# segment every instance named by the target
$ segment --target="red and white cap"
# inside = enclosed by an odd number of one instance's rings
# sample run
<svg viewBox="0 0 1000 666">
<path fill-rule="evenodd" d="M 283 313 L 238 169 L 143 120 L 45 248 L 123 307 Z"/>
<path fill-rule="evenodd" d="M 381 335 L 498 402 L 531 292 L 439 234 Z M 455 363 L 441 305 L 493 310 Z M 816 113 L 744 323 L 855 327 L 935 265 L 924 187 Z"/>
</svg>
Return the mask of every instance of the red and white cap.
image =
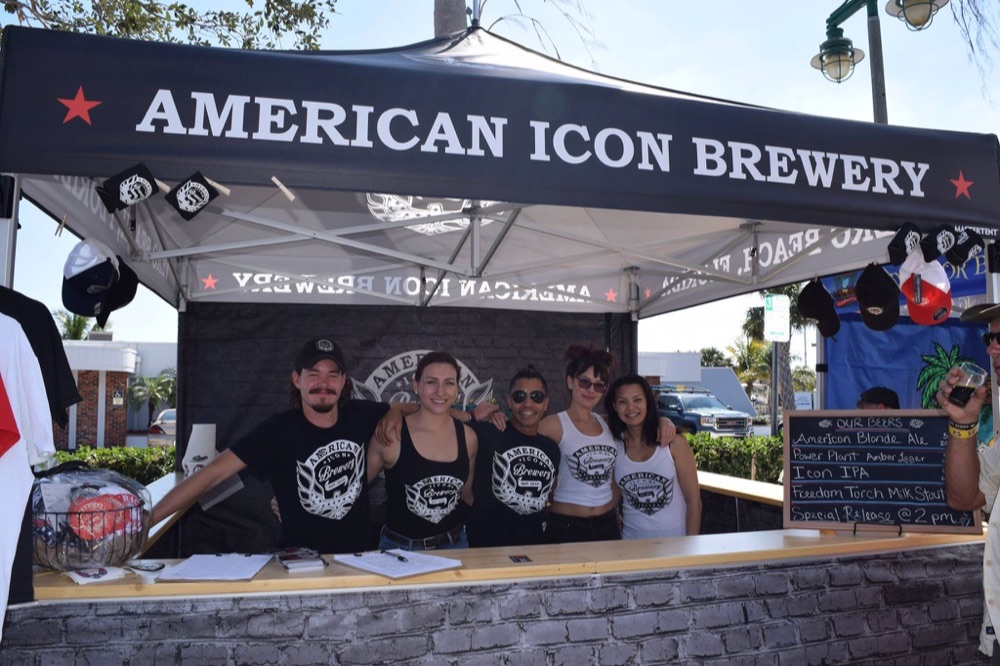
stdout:
<svg viewBox="0 0 1000 666">
<path fill-rule="evenodd" d="M 922 253 L 918 250 L 910 253 L 899 269 L 900 290 L 906 298 L 909 317 L 917 324 L 926 325 L 934 325 L 942 323 L 948 319 L 952 308 L 951 289 L 944 267 L 936 260 L 929 262 L 925 261 Z"/>
</svg>

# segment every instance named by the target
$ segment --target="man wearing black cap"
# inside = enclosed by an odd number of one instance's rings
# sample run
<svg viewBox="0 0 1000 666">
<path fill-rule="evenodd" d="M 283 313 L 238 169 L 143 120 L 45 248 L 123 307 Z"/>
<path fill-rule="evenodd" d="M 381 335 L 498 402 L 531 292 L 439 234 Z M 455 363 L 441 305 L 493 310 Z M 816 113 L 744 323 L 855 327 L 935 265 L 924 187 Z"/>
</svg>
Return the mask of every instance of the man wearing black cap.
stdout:
<svg viewBox="0 0 1000 666">
<path fill-rule="evenodd" d="M 982 629 L 980 635 L 980 650 L 992 657 L 992 664 L 1000 664 L 1000 651 L 994 627 L 1000 626 L 1000 546 L 1000 528 L 995 519 L 1000 513 L 1000 446 L 992 445 L 981 448 L 977 446 L 980 412 L 987 399 L 988 387 L 980 385 L 963 408 L 947 400 L 961 376 L 958 368 L 952 368 L 946 378 L 942 380 L 936 397 L 939 404 L 949 417 L 949 437 L 945 458 L 945 485 L 947 502 L 953 509 L 970 511 L 981 508 L 991 515 L 990 528 L 986 533 L 983 583 L 985 600 Z M 989 328 L 983 339 L 995 378 L 1000 372 L 1000 304 L 985 304 L 971 307 L 962 314 L 961 320 L 988 323 Z"/>
<path fill-rule="evenodd" d="M 374 434 L 380 420 L 392 409 L 411 412 L 416 406 L 351 399 L 351 384 L 341 346 L 329 338 L 316 338 L 306 343 L 298 353 L 291 376 L 293 408 L 271 416 L 218 456 L 206 467 L 171 490 L 153 509 L 152 525 L 191 504 L 206 491 L 247 467 L 271 481 L 281 518 L 283 547 L 312 547 L 323 553 L 357 552 L 372 547 L 369 511 L 369 499 L 365 465 L 367 444 Z M 483 406 L 482 418 L 496 406 Z"/>
</svg>

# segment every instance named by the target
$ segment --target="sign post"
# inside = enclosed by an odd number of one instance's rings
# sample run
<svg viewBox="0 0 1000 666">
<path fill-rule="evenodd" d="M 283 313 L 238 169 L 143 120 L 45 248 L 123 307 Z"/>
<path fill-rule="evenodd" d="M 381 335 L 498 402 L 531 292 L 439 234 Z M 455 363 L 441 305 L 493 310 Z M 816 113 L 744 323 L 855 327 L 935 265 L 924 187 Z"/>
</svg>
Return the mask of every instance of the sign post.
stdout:
<svg viewBox="0 0 1000 666">
<path fill-rule="evenodd" d="M 790 339 L 790 297 L 782 294 L 766 294 L 764 306 L 764 338 L 772 343 L 772 352 L 770 392 L 770 414 L 771 435 L 775 437 L 778 433 L 777 427 L 778 415 L 778 342 L 788 343 Z"/>
</svg>

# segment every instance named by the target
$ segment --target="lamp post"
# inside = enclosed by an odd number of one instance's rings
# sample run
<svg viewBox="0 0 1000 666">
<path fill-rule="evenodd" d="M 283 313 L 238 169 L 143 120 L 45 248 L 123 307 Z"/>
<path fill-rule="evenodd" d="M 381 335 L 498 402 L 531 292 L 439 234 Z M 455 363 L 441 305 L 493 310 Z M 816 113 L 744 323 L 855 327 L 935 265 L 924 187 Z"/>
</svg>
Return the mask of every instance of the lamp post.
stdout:
<svg viewBox="0 0 1000 666">
<path fill-rule="evenodd" d="M 820 53 L 811 59 L 812 66 L 820 70 L 828 80 L 838 83 L 845 81 L 852 75 L 855 65 L 866 56 L 862 50 L 854 47 L 852 41 L 844 36 L 841 24 L 863 7 L 867 9 L 869 45 L 871 53 L 871 73 L 874 119 L 878 123 L 887 124 L 887 113 L 880 24 L 876 0 L 845 0 L 826 20 L 826 40 L 820 45 Z M 934 16 L 949 0 L 889 0 L 885 8 L 887 12 L 903 21 L 912 30 L 921 30 L 929 26 Z"/>
</svg>

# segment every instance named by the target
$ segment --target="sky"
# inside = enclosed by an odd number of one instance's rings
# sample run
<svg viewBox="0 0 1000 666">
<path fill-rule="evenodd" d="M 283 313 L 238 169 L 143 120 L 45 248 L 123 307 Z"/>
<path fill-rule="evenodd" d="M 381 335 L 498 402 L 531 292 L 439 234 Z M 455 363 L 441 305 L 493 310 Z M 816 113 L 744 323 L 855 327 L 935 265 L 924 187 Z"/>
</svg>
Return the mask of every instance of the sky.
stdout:
<svg viewBox="0 0 1000 666">
<path fill-rule="evenodd" d="M 481 23 L 505 37 L 573 64 L 627 79 L 694 93 L 786 110 L 861 121 L 872 121 L 870 56 L 860 63 L 851 79 L 833 85 L 808 64 L 825 38 L 825 19 L 839 4 L 839 0 L 768 0 L 762 3 L 728 0 L 706 3 L 672 0 L 521 0 L 521 6 L 546 28 L 556 49 L 540 43 L 529 23 L 510 18 L 516 11 L 513 0 L 486 0 Z M 880 12 L 889 123 L 898 125 L 994 134 L 1000 131 L 1000 74 L 995 67 L 984 75 L 975 67 L 949 7 L 945 6 L 928 29 L 916 33 L 885 12 Z M 340 0 L 322 44 L 324 49 L 360 49 L 398 46 L 433 38 L 433 0 Z M 724 350 L 738 339 L 747 307 L 761 304 L 759 296 L 749 295 L 642 320 L 639 325 L 639 351 L 694 351 L 710 346 Z M 57 223 L 24 202 L 21 210 L 13 288 L 56 309 L 61 308 L 62 265 L 77 239 L 67 231 L 56 237 Z M 178 316 L 172 306 L 142 287 L 132 304 L 112 314 L 110 327 L 120 341 L 176 342 Z M 581 18 L 593 29 L 592 43 L 586 45 L 559 11 L 581 3 L 589 15 Z M 845 35 L 868 54 L 867 24 L 863 10 L 841 24 Z M 814 364 L 815 328 L 809 327 L 804 335 L 792 335 L 791 354 Z M 990 99 L 989 90 L 997 91 L 998 100 Z"/>
</svg>

